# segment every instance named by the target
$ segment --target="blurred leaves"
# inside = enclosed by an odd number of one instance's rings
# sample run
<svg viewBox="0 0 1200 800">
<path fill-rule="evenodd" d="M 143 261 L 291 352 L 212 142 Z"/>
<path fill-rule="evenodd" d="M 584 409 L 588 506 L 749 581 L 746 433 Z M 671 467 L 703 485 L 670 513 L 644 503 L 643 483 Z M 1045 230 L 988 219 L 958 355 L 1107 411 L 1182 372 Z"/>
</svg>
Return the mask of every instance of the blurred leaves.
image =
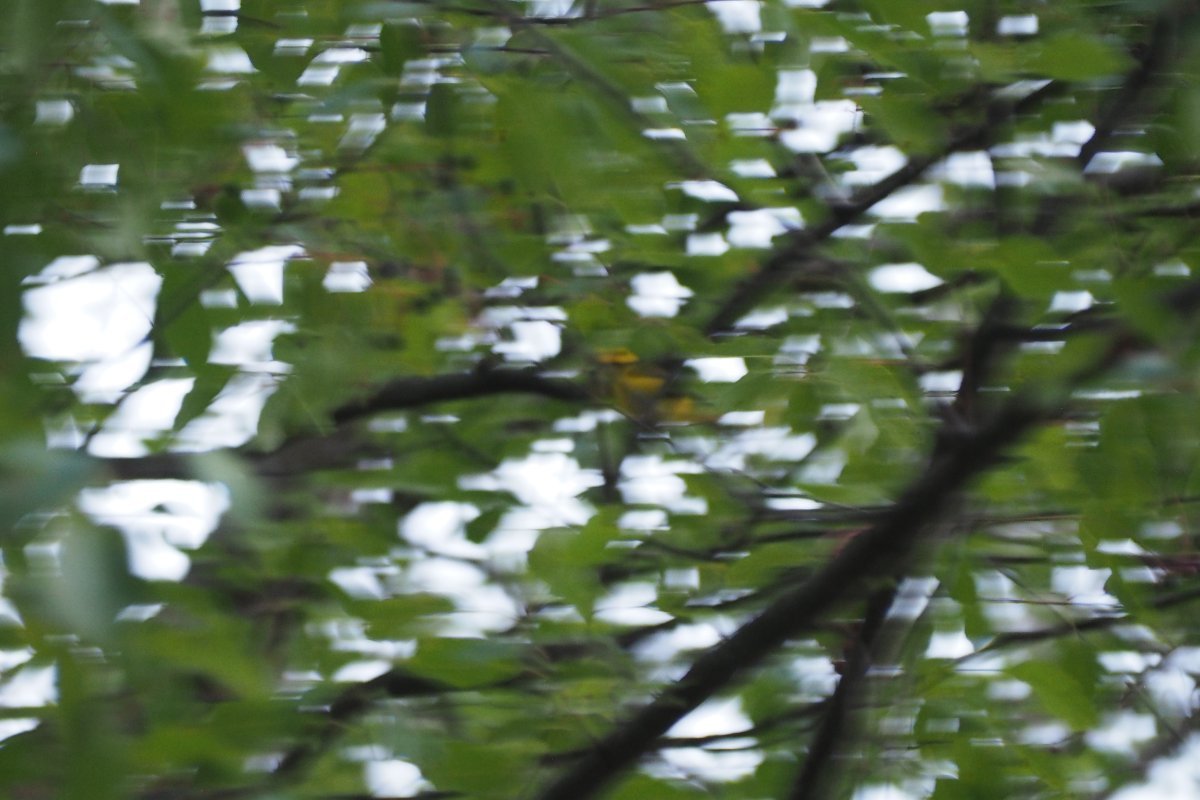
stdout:
<svg viewBox="0 0 1200 800">
<path fill-rule="evenodd" d="M 800 763 L 815 756 L 846 790 L 972 799 L 1117 791 L 1137 767 L 1098 737 L 1136 701 L 1166 719 L 1182 708 L 1154 686 L 1190 685 L 1198 460 L 1195 199 L 1199 111 L 1195 23 L 1163 3 L 1007 5 L 913 2 L 699 4 L 407 3 L 245 0 L 240 4 L 20 2 L 7 9 L 0 41 L 0 262 L 12 289 L 0 303 L 2 572 L 0 639 L 0 795 L 22 798 L 318 797 L 456 792 L 472 797 L 532 797 L 747 621 L 860 543 L 909 500 L 914 480 L 1015 403 L 1036 407 L 1044 424 L 987 462 L 982 479 L 953 498 L 919 496 L 945 512 L 904 560 L 871 552 L 866 562 L 903 586 L 878 638 L 866 642 L 856 593 L 758 663 L 732 663 L 720 692 L 746 719 L 714 718 L 704 706 L 667 735 L 645 737 L 629 774 L 587 784 L 616 798 L 784 797 Z M 100 265 L 145 260 L 162 283 L 153 311 L 99 333 L 67 315 L 52 335 L 92 330 L 78 360 L 30 339 L 28 287 L 70 289 L 90 256 Z M 500 384 L 339 423 L 335 411 L 395 380 L 514 372 L 575 388 L 513 392 Z M 89 517 L 79 495 L 131 489 L 163 496 L 146 508 Z M 747 317 L 710 337 L 708 317 L 752 284 Z M 178 581 L 145 578 L 147 541 L 186 574 Z M 198 481 L 228 491 L 229 509 L 197 508 L 184 492 Z M 118 355 L 99 341 L 120 327 L 152 325 L 142 341 Z M 861 649 L 872 662 L 860 677 L 846 667 Z"/>
</svg>

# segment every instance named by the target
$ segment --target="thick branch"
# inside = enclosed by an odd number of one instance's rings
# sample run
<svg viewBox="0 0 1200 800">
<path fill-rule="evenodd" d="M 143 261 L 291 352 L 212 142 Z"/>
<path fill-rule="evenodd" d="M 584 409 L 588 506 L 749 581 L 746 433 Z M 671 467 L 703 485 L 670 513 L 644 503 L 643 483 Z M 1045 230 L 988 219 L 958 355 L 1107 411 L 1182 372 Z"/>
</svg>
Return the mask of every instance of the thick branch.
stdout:
<svg viewBox="0 0 1200 800">
<path fill-rule="evenodd" d="M 853 596 L 870 578 L 890 572 L 895 563 L 913 550 L 927 526 L 967 482 L 987 468 L 1038 419 L 1039 415 L 1020 403 L 1012 403 L 990 425 L 962 439 L 941 458 L 935 461 L 898 501 L 887 516 L 873 527 L 850 540 L 840 553 L 809 580 L 787 592 L 729 638 L 701 655 L 686 675 L 589 749 L 585 756 L 538 795 L 539 800 L 581 800 L 595 796 L 653 747 L 656 739 L 687 714 L 778 649 L 788 639 L 806 629 L 830 609 Z"/>
</svg>

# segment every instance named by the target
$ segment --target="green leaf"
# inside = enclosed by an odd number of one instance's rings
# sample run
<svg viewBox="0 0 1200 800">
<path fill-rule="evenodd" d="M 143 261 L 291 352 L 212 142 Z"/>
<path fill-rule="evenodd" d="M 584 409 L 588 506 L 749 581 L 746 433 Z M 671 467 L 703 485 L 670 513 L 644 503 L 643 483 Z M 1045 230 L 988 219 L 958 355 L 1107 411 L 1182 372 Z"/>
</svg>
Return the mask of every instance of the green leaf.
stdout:
<svg viewBox="0 0 1200 800">
<path fill-rule="evenodd" d="M 431 135 L 439 137 L 447 137 L 452 136 L 457 132 L 462 102 L 459 95 L 459 91 L 454 84 L 438 83 L 431 87 L 426 104 L 425 121 L 426 129 Z"/>
<path fill-rule="evenodd" d="M 1005 670 L 1014 677 L 1029 684 L 1042 707 L 1050 714 L 1066 723 L 1078 732 L 1094 728 L 1099 722 L 1099 713 L 1095 703 L 1094 690 L 1077 676 L 1056 663 L 1043 661 L 1029 661 L 1009 668 Z"/>
<path fill-rule="evenodd" d="M 424 638 L 419 643 L 416 654 L 404 664 L 405 669 L 413 673 L 440 681 L 450 685 L 464 688 L 489 686 L 513 677 L 521 672 L 523 648 L 513 643 L 480 639 L 454 638 Z"/>
<path fill-rule="evenodd" d="M 81 453 L 59 450 L 48 451 L 40 441 L 11 439 L 0 452 L 0 529 L 8 533 L 27 515 L 40 511 L 48 511 L 67 502 L 93 475 L 96 465 Z"/>
<path fill-rule="evenodd" d="M 1128 68 L 1128 59 L 1109 43 L 1097 37 L 1075 32 L 1064 32 L 1051 37 L 1042 43 L 1041 52 L 1026 63 L 1028 68 L 1047 77 L 1071 81 L 1087 81 L 1119 74 Z"/>
<path fill-rule="evenodd" d="M 190 422 L 203 414 L 236 373 L 234 369 L 218 365 L 208 365 L 201 362 L 202 366 L 197 370 L 194 386 L 186 396 L 174 421 L 174 430 L 181 430 Z"/>
<path fill-rule="evenodd" d="M 62 543 L 61 558 L 62 575 L 57 581 L 57 598 L 64 616 L 76 631 L 91 641 L 110 642 L 118 613 L 127 606 L 146 597 L 141 582 L 130 573 L 128 549 L 123 535 L 110 527 L 89 529 L 81 527 L 71 531 Z"/>
<path fill-rule="evenodd" d="M 429 777 L 437 786 L 478 798 L 512 798 L 529 779 L 522 768 L 535 752 L 530 742 L 510 741 L 479 743 L 455 741 L 448 744 L 440 757 L 426 762 Z"/>
<path fill-rule="evenodd" d="M 419 26 L 408 21 L 384 24 L 380 34 L 381 66 L 386 74 L 399 77 L 408 61 L 422 56 L 425 51 L 423 34 Z"/>
<path fill-rule="evenodd" d="M 944 147 L 945 131 L 936 123 L 937 116 L 930 111 L 927 98 L 889 93 L 875 97 L 865 97 L 860 101 L 865 110 L 873 115 L 876 121 L 895 145 L 910 156 L 936 152 Z"/>
<path fill-rule="evenodd" d="M 185 287 L 176 288 L 175 281 L 166 278 L 161 303 L 164 308 L 179 308 L 183 309 L 172 319 L 167 321 L 162 331 L 162 335 L 168 347 L 194 369 L 200 370 L 207 362 L 212 340 L 212 322 L 199 303 L 195 283 L 189 280 Z M 179 296 L 186 291 L 187 297 Z"/>
<path fill-rule="evenodd" d="M 646 775 L 636 775 L 621 783 L 609 796 L 612 800 L 638 800 L 651 797 L 663 800 L 685 800 L 711 796 L 707 791 L 678 782 L 653 778 Z"/>
<path fill-rule="evenodd" d="M 551 530 L 542 533 L 529 556 L 530 566 L 536 576 L 545 581 L 552 592 L 575 607 L 586 619 L 591 617 L 595 601 L 603 590 L 599 577 L 598 567 L 615 556 L 607 547 L 618 535 L 614 510 L 608 509 L 592 518 L 584 527 L 576 530 Z"/>
</svg>

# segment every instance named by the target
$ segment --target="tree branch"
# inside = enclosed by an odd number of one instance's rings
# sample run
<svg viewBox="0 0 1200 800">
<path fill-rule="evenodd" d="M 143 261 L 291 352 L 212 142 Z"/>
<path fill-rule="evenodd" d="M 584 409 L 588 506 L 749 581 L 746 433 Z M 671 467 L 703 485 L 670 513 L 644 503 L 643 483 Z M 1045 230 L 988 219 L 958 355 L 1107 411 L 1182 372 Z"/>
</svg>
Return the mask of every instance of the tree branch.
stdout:
<svg viewBox="0 0 1200 800">
<path fill-rule="evenodd" d="M 1048 94 L 1053 84 L 1049 83 L 1008 105 L 1006 112 L 990 114 L 987 122 L 971 126 L 950 139 L 937 153 L 912 157 L 905 165 L 878 182 L 858 192 L 847 202 L 833 205 L 827 218 L 814 228 L 798 231 L 787 238 L 783 247 L 775 252 L 762 266 L 760 270 L 742 281 L 713 315 L 704 329 L 711 336 L 727 331 L 765 295 L 782 284 L 787 277 L 798 272 L 814 259 L 815 249 L 844 227 L 862 216 L 878 203 L 919 180 L 929 168 L 953 154 L 963 150 L 986 147 L 993 140 L 1001 118 L 1009 118 L 1030 108 Z"/>
<path fill-rule="evenodd" d="M 871 663 L 876 641 L 883 630 L 887 613 L 894 601 L 898 584 L 894 581 L 873 594 L 868 601 L 865 615 L 855 640 L 852 644 L 841 677 L 825 709 L 820 725 L 809 743 L 807 756 L 789 795 L 792 800 L 804 800 L 825 796 L 830 780 L 829 769 L 831 762 L 837 755 L 850 723 L 850 714 L 861 691 Z"/>
<path fill-rule="evenodd" d="M 1155 764 L 1164 759 L 1179 759 L 1181 751 L 1195 736 L 1200 727 L 1200 717 L 1191 713 L 1162 735 L 1151 741 L 1139 755 L 1135 763 L 1129 767 L 1130 779 L 1092 795 L 1090 800 L 1106 800 L 1119 794 L 1124 795 L 1123 790 L 1136 780 L 1146 782 L 1150 780 L 1150 773 Z"/>
<path fill-rule="evenodd" d="M 1108 142 L 1119 124 L 1135 111 L 1144 93 L 1150 86 L 1153 79 L 1174 56 L 1181 38 L 1181 25 L 1187 17 L 1196 13 L 1197 0 L 1181 0 L 1170 5 L 1160 13 L 1154 23 L 1149 41 L 1145 42 L 1137 65 L 1126 78 L 1113 101 L 1098 118 L 1092 135 L 1081 147 L 1076 159 L 1078 165 L 1083 168 Z"/>
<path fill-rule="evenodd" d="M 666 0 L 649 4 L 608 9 L 587 15 L 573 16 L 517 16 L 495 9 L 486 9 L 473 7 L 441 5 L 430 0 L 417 0 L 421 5 L 436 5 L 439 10 L 480 17 L 502 18 L 510 22 L 515 18 L 523 25 L 558 26 L 569 26 L 598 21 L 628 14 L 660 12 L 683 7 L 707 5 L 718 0 Z"/>
<path fill-rule="evenodd" d="M 507 394 L 528 394 L 569 402 L 583 402 L 590 399 L 590 394 L 581 383 L 547 377 L 534 370 L 483 369 L 474 371 L 427 377 L 401 377 L 390 381 L 368 396 L 345 404 L 334 410 L 331 416 L 334 422 L 340 424 L 382 412 L 420 407 L 436 403 Z"/>
<path fill-rule="evenodd" d="M 826 612 L 851 597 L 862 585 L 875 576 L 890 573 L 894 564 L 913 551 L 922 533 L 967 482 L 986 469 L 1036 422 L 1041 415 L 1022 403 L 1013 402 L 1003 409 L 988 426 L 959 440 L 944 456 L 934 461 L 878 524 L 850 540 L 837 556 L 810 579 L 788 591 L 730 637 L 702 654 L 684 676 L 590 748 L 584 756 L 536 796 L 541 800 L 583 800 L 599 793 L 654 746 L 654 741 L 692 710 L 777 650 L 789 638 L 811 626 Z"/>
<path fill-rule="evenodd" d="M 982 656 L 1004 648 L 1022 645 L 1029 645 L 1066 636 L 1106 630 L 1121 624 L 1127 624 L 1132 621 L 1129 616 L 1123 614 L 1096 617 L 1076 622 L 1067 622 L 1027 631 L 1019 631 L 997 635 L 985 645 L 951 662 L 956 667 Z M 1156 610 L 1162 610 L 1200 600 L 1200 586 L 1170 593 L 1156 598 L 1150 603 L 1150 607 Z"/>
<path fill-rule="evenodd" d="M 428 696 L 443 694 L 455 690 L 448 684 L 423 678 L 394 669 L 370 680 L 350 686 L 335 698 L 325 710 L 317 730 L 310 740 L 292 747 L 284 756 L 271 774 L 272 782 L 291 780 L 316 758 L 328 751 L 353 720 L 373 706 L 379 697 L 402 698 Z"/>
<path fill-rule="evenodd" d="M 346 403 L 331 412 L 331 420 L 339 427 L 371 415 L 392 411 L 422 408 L 440 403 L 513 394 L 527 394 L 570 403 L 585 403 L 594 399 L 584 382 L 546 377 L 535 370 L 481 369 L 475 371 L 423 377 L 401 377 L 388 382 L 367 396 Z M 271 452 L 238 451 L 252 472 L 261 477 L 286 477 L 317 470 L 350 466 L 364 456 L 364 444 L 341 429 L 329 435 L 307 435 L 290 438 Z M 195 458 L 203 459 L 207 454 L 161 453 L 142 457 L 102 459 L 107 469 L 120 480 L 177 478 L 188 479 L 196 476 Z"/>
<path fill-rule="evenodd" d="M 522 30 L 581 83 L 592 86 L 612 107 L 634 125 L 639 134 L 646 129 L 655 127 L 653 120 L 633 107 L 627 92 L 553 36 L 538 28 L 536 23 L 546 18 L 532 18 L 508 13 L 503 0 L 488 0 L 498 17 L 502 18 L 514 31 Z M 689 178 L 702 178 L 708 176 L 713 172 L 693 150 L 686 140 L 665 139 L 657 143 L 676 165 Z M 577 21 L 585 18 L 550 18 Z M 660 10 L 654 6 L 638 10 Z M 690 5 L 694 0 L 684 0 L 684 4 Z M 711 0 L 696 0 L 702 4 Z M 612 11 L 604 15 L 613 15 Z"/>
</svg>

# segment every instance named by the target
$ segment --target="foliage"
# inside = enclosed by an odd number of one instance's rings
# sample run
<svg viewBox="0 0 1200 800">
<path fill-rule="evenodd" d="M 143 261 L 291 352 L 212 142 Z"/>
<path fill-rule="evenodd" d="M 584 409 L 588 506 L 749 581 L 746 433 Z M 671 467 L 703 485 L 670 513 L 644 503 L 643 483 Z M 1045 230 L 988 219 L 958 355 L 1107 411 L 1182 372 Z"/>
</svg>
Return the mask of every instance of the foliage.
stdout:
<svg viewBox="0 0 1200 800">
<path fill-rule="evenodd" d="M 0 302 L 4 614 L 0 615 L 0 794 L 28 798 L 343 798 L 365 796 L 508 798 L 865 797 L 889 789 L 909 798 L 1104 796 L 1138 780 L 1189 736 L 1197 657 L 1194 519 L 1200 476 L 1197 198 L 1200 38 L 1192 0 L 888 2 L 873 0 L 580 1 L 142 0 L 9 3 L 0 48 L 0 262 L 13 289 Z"/>
</svg>

